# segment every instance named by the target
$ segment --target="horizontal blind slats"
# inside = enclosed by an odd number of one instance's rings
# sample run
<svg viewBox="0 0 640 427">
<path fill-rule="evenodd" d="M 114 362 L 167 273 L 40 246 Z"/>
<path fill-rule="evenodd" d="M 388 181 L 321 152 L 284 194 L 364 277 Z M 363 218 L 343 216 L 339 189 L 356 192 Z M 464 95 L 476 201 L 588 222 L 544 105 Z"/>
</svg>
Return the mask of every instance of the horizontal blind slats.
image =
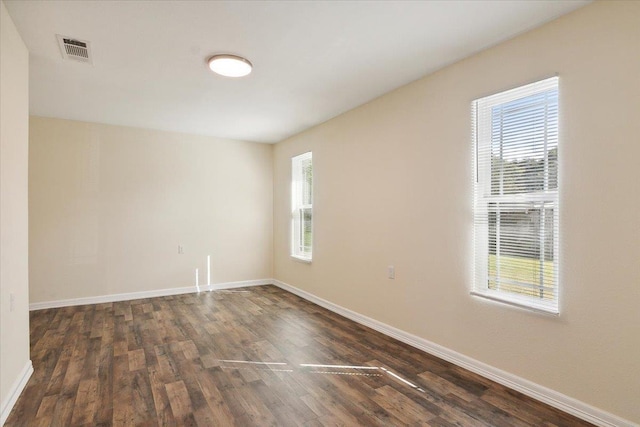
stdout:
<svg viewBox="0 0 640 427">
<path fill-rule="evenodd" d="M 558 78 L 553 78 L 473 101 L 473 119 L 476 168 L 474 194 L 475 261 L 474 290 L 478 292 L 497 292 L 517 298 L 535 299 L 535 304 L 557 307 L 558 203 Z"/>
<path fill-rule="evenodd" d="M 292 158 L 292 215 L 291 238 L 291 255 L 311 260 L 312 250 L 313 197 L 313 176 L 312 153 L 308 152 Z"/>
</svg>

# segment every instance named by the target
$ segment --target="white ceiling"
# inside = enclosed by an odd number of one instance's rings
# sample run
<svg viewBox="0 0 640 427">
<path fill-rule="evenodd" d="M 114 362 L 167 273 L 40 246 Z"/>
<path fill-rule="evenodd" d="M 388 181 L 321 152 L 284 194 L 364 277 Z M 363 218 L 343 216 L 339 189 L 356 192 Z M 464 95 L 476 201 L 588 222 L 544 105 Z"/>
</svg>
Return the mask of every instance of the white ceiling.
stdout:
<svg viewBox="0 0 640 427">
<path fill-rule="evenodd" d="M 415 1 L 255 1 L 4 1 L 30 52 L 30 110 L 35 115 L 192 133 L 250 141 L 275 142 L 320 123 L 440 68 L 586 4 L 586 0 Z M 253 74 L 241 79 L 230 79 L 214 75 L 206 69 L 205 59 L 214 53 L 234 53 L 247 57 L 254 65 Z M 90 41 L 94 57 L 92 65 L 63 60 L 56 40 L 57 34 Z"/>
</svg>

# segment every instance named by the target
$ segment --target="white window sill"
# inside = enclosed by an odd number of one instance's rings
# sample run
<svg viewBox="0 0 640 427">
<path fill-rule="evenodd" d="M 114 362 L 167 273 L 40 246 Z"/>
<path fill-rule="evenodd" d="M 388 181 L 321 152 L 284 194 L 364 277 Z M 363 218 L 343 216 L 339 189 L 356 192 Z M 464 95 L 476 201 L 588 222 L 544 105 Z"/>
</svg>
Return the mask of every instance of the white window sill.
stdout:
<svg viewBox="0 0 640 427">
<path fill-rule="evenodd" d="M 549 315 L 559 316 L 559 311 L 557 307 L 553 307 L 546 304 L 541 304 L 532 299 L 513 296 L 500 292 L 488 290 L 486 291 L 482 291 L 472 290 L 471 295 L 487 299 L 501 303 L 518 307 L 532 311 Z"/>
<path fill-rule="evenodd" d="M 311 264 L 312 262 L 312 258 L 307 258 L 294 255 L 290 255 L 293 260 L 304 263 Z"/>
</svg>

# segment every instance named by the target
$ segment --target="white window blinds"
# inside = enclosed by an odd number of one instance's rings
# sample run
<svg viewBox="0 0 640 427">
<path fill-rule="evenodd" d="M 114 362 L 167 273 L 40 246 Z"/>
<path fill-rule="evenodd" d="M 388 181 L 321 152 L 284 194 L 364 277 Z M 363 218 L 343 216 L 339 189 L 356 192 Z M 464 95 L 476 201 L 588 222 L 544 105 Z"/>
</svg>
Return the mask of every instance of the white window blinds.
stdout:
<svg viewBox="0 0 640 427">
<path fill-rule="evenodd" d="M 312 153 L 308 152 L 292 158 L 292 230 L 291 253 L 292 256 L 308 261 L 312 259 L 313 217 L 313 174 Z"/>
<path fill-rule="evenodd" d="M 474 240 L 475 251 L 474 294 L 505 302 L 554 313 L 558 311 L 558 79 L 555 77 L 473 101 L 475 163 L 474 208 Z"/>
</svg>

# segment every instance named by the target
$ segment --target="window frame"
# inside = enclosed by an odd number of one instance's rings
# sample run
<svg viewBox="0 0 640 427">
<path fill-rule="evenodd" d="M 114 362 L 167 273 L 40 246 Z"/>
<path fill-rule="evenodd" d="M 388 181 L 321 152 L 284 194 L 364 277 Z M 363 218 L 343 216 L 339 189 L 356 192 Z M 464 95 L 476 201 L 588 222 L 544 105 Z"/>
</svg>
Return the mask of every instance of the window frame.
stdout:
<svg viewBox="0 0 640 427">
<path fill-rule="evenodd" d="M 310 203 L 305 203 L 304 198 L 305 187 L 304 186 L 303 163 L 307 161 L 311 161 L 311 170 L 313 171 L 313 156 L 311 151 L 291 157 L 291 200 L 290 255 L 294 260 L 310 263 L 312 262 L 313 250 L 313 223 L 313 172 L 312 173 L 310 185 Z M 307 251 L 304 249 L 305 245 L 300 243 L 304 241 L 304 227 L 302 217 L 306 211 L 310 211 L 311 215 L 311 221 L 310 229 L 311 243 Z"/>
<path fill-rule="evenodd" d="M 548 160 L 544 161 L 543 191 L 518 192 L 511 194 L 506 194 L 502 191 L 497 195 L 491 193 L 492 179 L 492 161 L 485 158 L 487 152 L 491 153 L 491 145 L 496 145 L 491 135 L 493 131 L 493 109 L 498 106 L 505 105 L 517 100 L 555 90 L 558 96 L 557 103 L 558 110 L 560 105 L 559 80 L 557 76 L 477 99 L 472 102 L 472 132 L 474 176 L 473 203 L 474 218 L 473 231 L 474 235 L 473 280 L 470 294 L 491 300 L 548 314 L 559 315 L 560 300 L 559 273 L 559 218 L 560 214 L 559 197 L 559 186 L 560 164 L 556 165 L 558 182 L 554 190 L 549 188 L 551 177 Z M 515 292 L 489 288 L 489 266 L 491 253 L 490 244 L 490 223 L 489 216 L 491 204 L 510 203 L 523 205 L 536 203 L 541 205 L 539 224 L 541 260 L 539 265 L 541 269 L 540 277 L 543 281 L 544 246 L 546 219 L 544 215 L 547 209 L 551 209 L 553 213 L 552 225 L 553 269 L 553 298 L 546 302 L 542 297 L 520 295 Z M 495 263 L 498 264 L 501 256 L 499 246 L 500 225 L 496 225 L 496 248 Z M 546 157 L 548 151 L 546 133 L 551 126 L 545 121 L 545 133 L 544 152 Z M 556 150 L 559 151 L 560 143 L 559 129 L 560 119 L 558 111 L 557 116 L 558 137 Z M 495 283 L 508 281 L 500 278 L 499 267 L 496 267 L 498 274 L 494 279 Z M 535 284 L 519 283 L 515 286 L 536 286 Z M 501 189 L 505 182 L 502 176 L 499 181 Z M 535 142 L 530 147 L 531 151 L 535 149 Z M 500 212 L 500 208 L 496 208 L 496 212 Z M 501 148 L 504 141 L 500 140 Z"/>
</svg>

